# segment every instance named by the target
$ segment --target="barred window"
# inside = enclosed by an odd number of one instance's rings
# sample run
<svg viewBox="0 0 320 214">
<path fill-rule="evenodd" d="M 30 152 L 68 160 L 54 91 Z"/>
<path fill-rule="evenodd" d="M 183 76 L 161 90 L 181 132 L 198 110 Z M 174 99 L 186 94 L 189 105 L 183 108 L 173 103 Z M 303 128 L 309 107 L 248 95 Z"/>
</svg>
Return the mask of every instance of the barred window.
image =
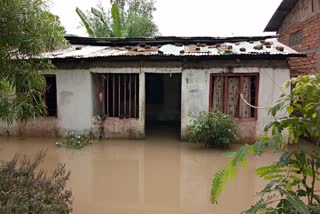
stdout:
<svg viewBox="0 0 320 214">
<path fill-rule="evenodd" d="M 95 84 L 95 94 L 96 98 L 95 107 L 95 111 L 96 115 L 106 115 L 107 117 L 128 118 L 139 118 L 139 74 L 94 74 Z"/>
<path fill-rule="evenodd" d="M 257 114 L 256 109 L 248 105 L 257 106 L 258 88 L 258 74 L 211 74 L 210 89 L 210 110 L 215 111 L 219 111 L 230 115 L 233 117 L 242 119 L 251 118 L 256 118 Z"/>
</svg>

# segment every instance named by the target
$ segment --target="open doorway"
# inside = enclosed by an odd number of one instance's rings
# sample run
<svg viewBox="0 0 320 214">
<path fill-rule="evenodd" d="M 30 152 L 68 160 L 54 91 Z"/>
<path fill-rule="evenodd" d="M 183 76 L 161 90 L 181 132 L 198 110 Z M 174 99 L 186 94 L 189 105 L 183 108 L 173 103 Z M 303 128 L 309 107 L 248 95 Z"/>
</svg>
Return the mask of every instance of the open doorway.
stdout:
<svg viewBox="0 0 320 214">
<path fill-rule="evenodd" d="M 180 136 L 181 112 L 181 74 L 155 74 L 146 74 L 146 135 L 154 134 L 159 133 L 157 134 L 175 135 L 176 137 Z"/>
</svg>

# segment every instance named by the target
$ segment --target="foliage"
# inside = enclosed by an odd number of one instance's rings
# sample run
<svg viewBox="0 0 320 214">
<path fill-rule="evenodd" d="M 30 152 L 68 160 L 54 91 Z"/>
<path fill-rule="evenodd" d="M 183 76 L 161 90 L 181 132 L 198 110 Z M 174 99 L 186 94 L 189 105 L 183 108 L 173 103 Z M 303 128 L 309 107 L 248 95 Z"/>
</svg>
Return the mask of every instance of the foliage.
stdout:
<svg viewBox="0 0 320 214">
<path fill-rule="evenodd" d="M 218 199 L 219 197 L 222 193 L 227 183 L 227 181 L 232 180 L 235 178 L 237 169 L 240 164 L 244 167 L 248 166 L 247 160 L 247 156 L 248 154 L 260 156 L 263 154 L 265 147 L 265 142 L 263 141 L 259 141 L 253 145 L 249 145 L 247 144 L 243 146 L 236 152 L 231 152 L 226 154 L 227 157 L 232 157 L 233 159 L 229 161 L 225 167 L 216 172 L 212 182 L 211 195 L 211 203 L 216 204 L 218 203 Z"/>
<path fill-rule="evenodd" d="M 42 59 L 34 60 L 33 57 L 44 51 L 51 50 L 65 44 L 64 35 L 64 30 L 60 25 L 58 17 L 51 14 L 48 10 L 45 0 L 1 0 L 0 3 L 0 93 L 0 120 L 10 124 L 16 120 L 25 121 L 31 118 L 45 114 L 43 98 L 41 93 L 45 90 L 44 85 L 45 81 L 43 76 L 40 71 L 53 69 L 51 61 Z"/>
<path fill-rule="evenodd" d="M 228 115 L 224 114 L 220 112 L 200 112 L 198 115 L 194 116 L 191 122 L 187 127 L 189 135 L 188 137 L 191 142 L 204 144 L 206 147 L 210 145 L 218 145 L 222 146 L 227 147 L 229 146 L 230 142 L 236 140 L 236 131 L 235 124 L 232 118 Z"/>
<path fill-rule="evenodd" d="M 99 137 L 98 135 L 99 140 L 102 140 L 105 136 L 105 134 L 104 123 L 107 117 L 106 115 L 97 115 L 96 117 L 96 121 L 99 127 Z"/>
<path fill-rule="evenodd" d="M 82 23 L 86 29 L 89 36 L 100 37 L 150 37 L 158 35 L 158 29 L 156 25 L 153 20 L 153 12 L 157 9 L 155 9 L 153 0 L 116 0 L 111 2 L 111 12 L 107 12 L 105 8 L 100 4 L 95 8 L 92 7 L 91 10 L 84 13 L 78 8 L 76 8 L 76 11 L 81 20 Z"/>
<path fill-rule="evenodd" d="M 297 143 L 297 140 L 301 137 L 305 137 L 310 136 L 316 138 L 320 138 L 320 121 L 317 117 L 320 109 L 319 97 L 320 91 L 320 75 L 319 74 L 315 75 L 311 75 L 299 76 L 285 83 L 284 87 L 289 88 L 292 84 L 294 87 L 289 95 L 282 94 L 279 99 L 275 104 L 269 111 L 274 118 L 272 122 L 266 126 L 265 130 L 271 130 L 273 136 L 282 137 L 282 136 L 287 128 L 289 130 L 290 138 L 291 143 Z M 281 142 L 280 146 L 284 146 L 283 142 Z M 283 112 L 287 112 L 289 114 L 283 114 Z"/>
<path fill-rule="evenodd" d="M 112 6 L 111 11 L 113 22 L 113 27 L 112 25 L 113 32 L 115 37 L 121 37 L 121 23 L 120 23 L 121 21 L 119 9 L 117 4 L 115 2 Z"/>
<path fill-rule="evenodd" d="M 74 132 L 70 131 L 68 131 L 66 136 L 62 142 L 63 143 L 57 143 L 58 146 L 62 145 L 68 148 L 79 149 L 80 149 L 90 144 L 91 144 L 91 142 L 90 137 L 86 134 L 75 134 Z"/>
<path fill-rule="evenodd" d="M 90 26 L 89 22 L 87 21 L 88 19 L 84 13 L 78 8 L 76 8 L 76 12 L 80 18 L 82 22 L 82 23 L 86 29 L 86 30 L 89 35 L 90 36 L 94 36 L 94 33 Z M 100 16 L 99 18 L 101 18 Z"/>
<path fill-rule="evenodd" d="M 251 154 L 260 156 L 264 151 L 265 146 L 267 145 L 273 149 L 279 150 L 284 148 L 286 144 L 285 137 L 288 129 L 289 135 L 289 143 L 299 143 L 300 137 L 309 136 L 318 138 L 320 134 L 320 125 L 317 118 L 319 111 L 320 77 L 318 74 L 309 76 L 301 76 L 292 79 L 284 84 L 283 88 L 287 88 L 294 84 L 294 87 L 290 94 L 282 94 L 276 103 L 269 111 L 273 118 L 272 122 L 265 127 L 265 137 L 259 139 L 257 143 L 253 145 L 245 145 L 237 152 L 227 155 L 234 158 L 229 161 L 228 165 L 216 173 L 213 180 L 211 194 L 211 202 L 216 203 L 224 188 L 228 180 L 232 180 L 236 174 L 237 166 L 242 163 L 246 167 L 247 154 Z M 257 174 L 265 178 L 272 180 L 262 192 L 263 193 L 268 190 L 277 192 L 279 197 L 279 207 L 274 208 L 270 208 L 271 203 L 270 198 L 259 200 L 256 205 L 249 209 L 248 213 L 255 213 L 262 209 L 267 209 L 264 211 L 269 211 L 269 209 L 281 209 L 282 213 L 288 213 L 287 210 L 296 213 L 305 210 L 308 205 L 309 212 L 313 212 L 315 200 L 319 197 L 315 195 L 314 186 L 308 186 L 305 181 L 304 176 L 308 177 L 316 175 L 316 179 L 318 179 L 319 169 L 318 165 L 319 157 L 315 154 L 302 151 L 295 151 L 291 153 L 284 153 L 278 163 L 257 169 Z M 295 174 L 302 174 L 302 178 L 294 180 L 294 177 L 282 177 L 285 175 Z M 308 196 L 308 203 L 306 206 L 301 200 L 302 193 Z M 292 188 L 293 186 L 298 189 Z"/>
<path fill-rule="evenodd" d="M 259 194 L 261 196 L 261 200 L 259 201 L 244 213 L 301 213 L 305 214 L 310 213 L 320 213 L 320 196 L 315 193 L 319 191 L 315 187 L 315 182 L 320 180 L 320 155 L 315 152 L 308 152 L 302 148 L 301 150 L 293 152 L 284 152 L 278 162 L 274 163 L 274 164 L 257 169 L 257 175 L 265 179 L 270 181 Z M 305 197 L 307 200 L 307 205 L 302 201 Z"/>
<path fill-rule="evenodd" d="M 0 213 L 9 214 L 28 213 L 32 214 L 41 213 L 62 213 L 60 214 L 70 213 L 72 209 L 71 191 L 66 190 L 66 183 L 70 175 L 70 171 L 66 171 L 65 165 L 59 165 L 49 177 L 44 170 L 39 169 L 39 165 L 44 158 L 45 153 L 41 152 L 36 156 L 34 160 L 30 160 L 25 157 L 20 159 L 17 155 L 11 160 L 7 162 L 1 162 L 0 167 Z"/>
</svg>

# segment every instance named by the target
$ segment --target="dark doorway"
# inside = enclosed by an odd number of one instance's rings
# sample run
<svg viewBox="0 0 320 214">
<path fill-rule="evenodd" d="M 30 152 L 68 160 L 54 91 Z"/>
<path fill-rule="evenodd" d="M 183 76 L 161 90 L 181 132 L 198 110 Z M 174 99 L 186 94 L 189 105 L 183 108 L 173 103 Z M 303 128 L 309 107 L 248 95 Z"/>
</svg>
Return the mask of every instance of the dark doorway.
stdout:
<svg viewBox="0 0 320 214">
<path fill-rule="evenodd" d="M 156 133 L 163 132 L 167 134 L 174 134 L 178 137 L 180 135 L 181 113 L 181 74 L 146 74 L 146 132 L 147 136 L 151 133 L 158 132 Z"/>
</svg>

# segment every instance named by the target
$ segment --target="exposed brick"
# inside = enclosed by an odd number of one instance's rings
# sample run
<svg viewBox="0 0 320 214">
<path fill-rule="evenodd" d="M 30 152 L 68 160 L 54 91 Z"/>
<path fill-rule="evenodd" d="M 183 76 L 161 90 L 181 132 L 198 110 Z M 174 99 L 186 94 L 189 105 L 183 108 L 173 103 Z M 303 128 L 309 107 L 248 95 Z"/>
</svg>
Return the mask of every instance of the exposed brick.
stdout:
<svg viewBox="0 0 320 214">
<path fill-rule="evenodd" d="M 307 54 L 307 58 L 290 58 L 288 61 L 290 68 L 292 76 L 296 76 L 300 74 L 311 74 L 320 71 L 319 65 L 320 47 L 320 14 L 315 14 L 306 20 L 302 21 L 297 20 L 289 22 L 284 22 L 279 32 L 279 41 L 289 46 L 290 46 L 290 34 L 300 31 L 302 34 L 302 39 L 300 44 L 295 45 L 291 46 L 294 50 Z M 290 25 L 287 24 L 290 23 Z"/>
</svg>

